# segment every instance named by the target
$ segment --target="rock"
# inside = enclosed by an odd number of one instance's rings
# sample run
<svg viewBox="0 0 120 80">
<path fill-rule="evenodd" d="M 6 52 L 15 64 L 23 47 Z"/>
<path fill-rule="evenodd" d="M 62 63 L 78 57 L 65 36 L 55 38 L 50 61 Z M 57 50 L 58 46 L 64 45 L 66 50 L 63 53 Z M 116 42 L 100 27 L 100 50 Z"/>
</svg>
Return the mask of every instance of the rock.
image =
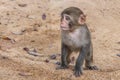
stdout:
<svg viewBox="0 0 120 80">
<path fill-rule="evenodd" d="M 18 4 L 19 7 L 26 7 L 28 5 L 26 4 Z"/>
<path fill-rule="evenodd" d="M 46 20 L 46 14 L 44 12 L 42 15 L 42 20 Z"/>
<path fill-rule="evenodd" d="M 50 60 L 46 59 L 45 62 L 48 63 L 49 61 Z"/>
<path fill-rule="evenodd" d="M 56 59 L 56 54 L 55 56 L 54 54 L 50 56 L 50 59 Z"/>
<path fill-rule="evenodd" d="M 120 54 L 117 54 L 118 57 L 120 57 Z"/>
<path fill-rule="evenodd" d="M 61 65 L 61 63 L 59 62 L 57 62 L 54 64 Z"/>
</svg>

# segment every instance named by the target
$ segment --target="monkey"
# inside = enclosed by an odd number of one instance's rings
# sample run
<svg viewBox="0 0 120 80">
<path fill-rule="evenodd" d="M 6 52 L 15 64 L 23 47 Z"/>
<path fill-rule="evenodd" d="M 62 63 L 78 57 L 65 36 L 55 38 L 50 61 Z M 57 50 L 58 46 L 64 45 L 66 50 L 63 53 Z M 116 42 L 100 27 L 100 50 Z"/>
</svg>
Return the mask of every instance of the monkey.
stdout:
<svg viewBox="0 0 120 80">
<path fill-rule="evenodd" d="M 64 69 L 68 68 L 68 66 L 70 62 L 70 56 L 72 52 L 79 52 L 78 58 L 77 58 L 74 71 L 74 75 L 77 77 L 81 76 L 83 74 L 83 70 L 82 65 L 83 67 L 83 63 L 85 60 L 85 66 L 87 69 L 94 70 L 98 70 L 98 67 L 93 64 L 93 48 L 91 39 L 91 35 L 86 23 L 86 16 L 83 12 L 83 11 L 76 7 L 69 7 L 65 9 L 64 9 L 61 14 L 60 24 L 61 32 L 61 64 L 59 68 L 60 69 Z"/>
</svg>

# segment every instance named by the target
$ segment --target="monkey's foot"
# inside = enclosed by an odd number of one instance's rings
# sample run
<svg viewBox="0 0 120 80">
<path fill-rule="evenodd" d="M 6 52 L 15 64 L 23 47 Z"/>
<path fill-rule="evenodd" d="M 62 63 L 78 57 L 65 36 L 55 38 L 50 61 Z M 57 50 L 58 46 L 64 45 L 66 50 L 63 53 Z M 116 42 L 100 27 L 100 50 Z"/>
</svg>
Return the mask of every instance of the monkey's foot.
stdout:
<svg viewBox="0 0 120 80">
<path fill-rule="evenodd" d="M 96 66 L 87 66 L 87 69 L 92 70 L 98 70 L 98 67 Z"/>
<path fill-rule="evenodd" d="M 80 77 L 83 73 L 82 74 L 82 70 L 75 70 L 74 74 L 76 77 Z"/>
</svg>

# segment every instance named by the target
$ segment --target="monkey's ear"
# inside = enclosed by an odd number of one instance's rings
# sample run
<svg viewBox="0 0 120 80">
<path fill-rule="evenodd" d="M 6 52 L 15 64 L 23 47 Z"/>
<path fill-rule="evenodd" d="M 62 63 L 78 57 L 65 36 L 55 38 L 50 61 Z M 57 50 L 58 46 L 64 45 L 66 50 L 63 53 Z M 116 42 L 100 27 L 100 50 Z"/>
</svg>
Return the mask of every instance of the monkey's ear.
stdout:
<svg viewBox="0 0 120 80">
<path fill-rule="evenodd" d="M 86 16 L 87 15 L 81 14 L 79 18 L 79 24 L 85 24 L 86 20 Z"/>
</svg>

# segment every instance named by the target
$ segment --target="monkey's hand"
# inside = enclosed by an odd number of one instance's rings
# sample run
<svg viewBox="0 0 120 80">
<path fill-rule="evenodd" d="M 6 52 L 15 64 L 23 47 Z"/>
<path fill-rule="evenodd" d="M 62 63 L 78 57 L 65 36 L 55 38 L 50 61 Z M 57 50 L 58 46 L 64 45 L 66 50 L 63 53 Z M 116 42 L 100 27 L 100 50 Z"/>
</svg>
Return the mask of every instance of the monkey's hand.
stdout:
<svg viewBox="0 0 120 80">
<path fill-rule="evenodd" d="M 76 77 L 79 77 L 83 74 L 81 66 L 80 68 L 76 68 L 74 74 Z"/>
<path fill-rule="evenodd" d="M 66 65 L 62 66 L 61 64 L 60 69 L 67 69 L 68 67 L 69 66 L 64 66 Z"/>
<path fill-rule="evenodd" d="M 92 66 L 86 66 L 87 69 L 92 70 L 98 70 L 98 67 L 94 65 Z"/>
</svg>

